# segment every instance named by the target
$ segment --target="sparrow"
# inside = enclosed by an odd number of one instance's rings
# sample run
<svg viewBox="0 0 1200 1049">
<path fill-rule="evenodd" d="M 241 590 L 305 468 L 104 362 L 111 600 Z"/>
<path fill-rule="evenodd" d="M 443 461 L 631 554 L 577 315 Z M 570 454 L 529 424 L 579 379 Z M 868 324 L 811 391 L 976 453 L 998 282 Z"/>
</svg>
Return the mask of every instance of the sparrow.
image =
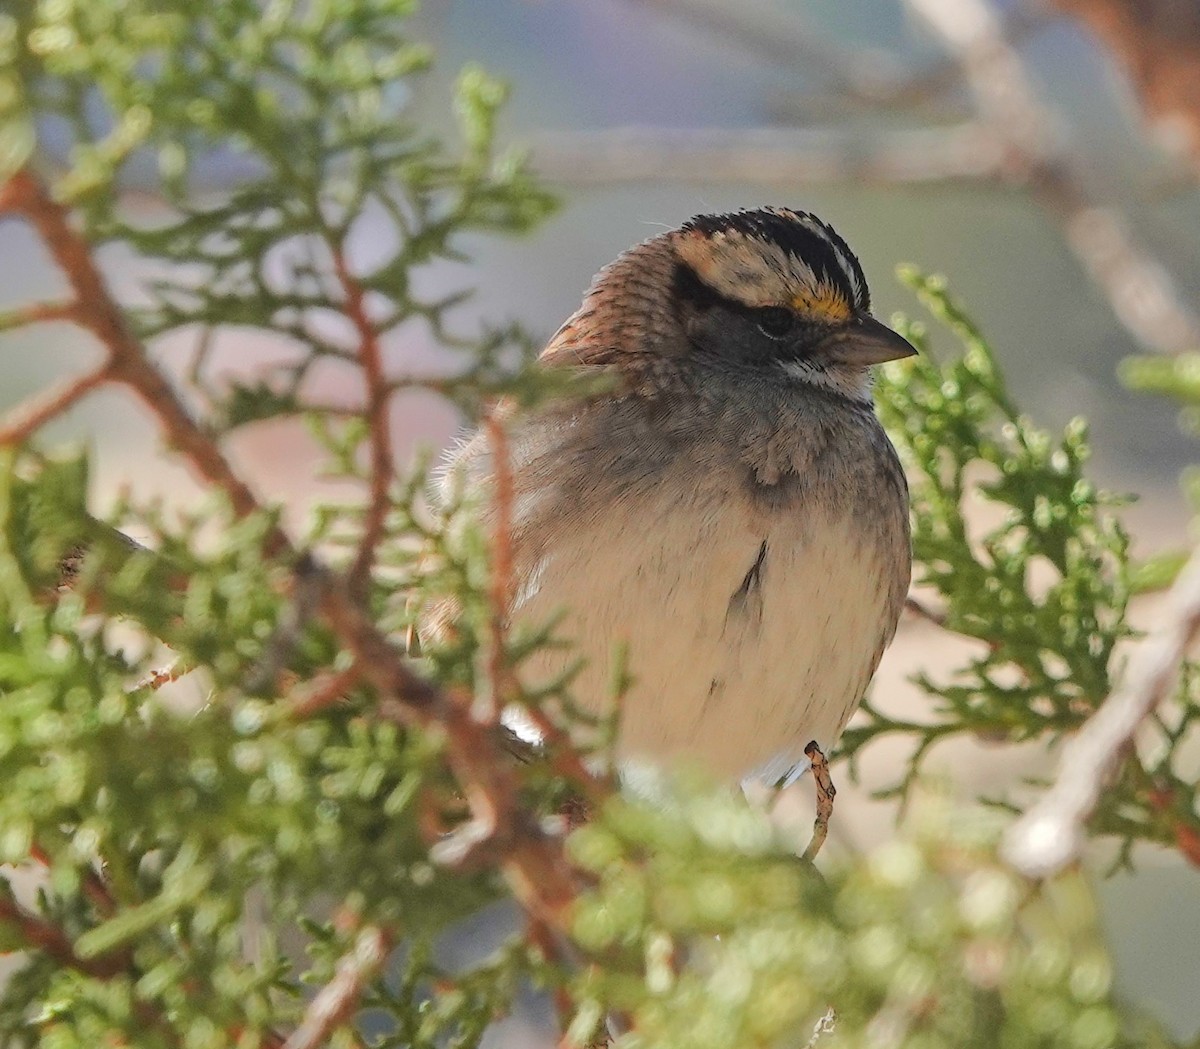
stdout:
<svg viewBox="0 0 1200 1049">
<path fill-rule="evenodd" d="M 806 766 L 805 745 L 832 746 L 857 707 L 897 626 L 911 574 L 908 492 L 899 460 L 872 408 L 871 367 L 916 353 L 907 341 L 871 316 L 868 287 L 859 260 L 833 228 L 808 212 L 771 207 L 696 217 L 623 253 L 596 276 L 581 305 L 548 342 L 539 364 L 602 379 L 586 397 L 555 401 L 506 419 L 511 498 L 512 619 L 541 626 L 561 613 L 559 631 L 574 647 L 540 649 L 519 666 L 529 688 L 552 681 L 583 655 L 571 692 L 581 708 L 600 713 L 611 706 L 613 652 L 622 645 L 630 684 L 620 704 L 618 755 L 623 762 L 698 766 L 714 777 L 781 783 Z M 497 482 L 493 447 L 481 431 L 450 455 L 443 485 L 466 484 L 487 493 Z M 481 499 L 485 519 L 495 513 L 494 500 Z"/>
</svg>

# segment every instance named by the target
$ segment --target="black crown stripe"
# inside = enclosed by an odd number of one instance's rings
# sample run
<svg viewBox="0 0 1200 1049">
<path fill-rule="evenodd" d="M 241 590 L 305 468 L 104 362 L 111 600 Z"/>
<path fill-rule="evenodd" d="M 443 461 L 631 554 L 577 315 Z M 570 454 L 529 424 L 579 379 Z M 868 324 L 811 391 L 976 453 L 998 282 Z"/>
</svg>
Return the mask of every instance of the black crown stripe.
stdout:
<svg viewBox="0 0 1200 1049">
<path fill-rule="evenodd" d="M 717 234 L 733 232 L 776 245 L 811 268 L 817 274 L 838 288 L 855 308 L 865 311 L 869 309 L 869 295 L 865 278 L 859 261 L 844 240 L 828 225 L 810 213 L 759 209 L 712 215 L 699 215 L 686 222 L 682 228 L 683 232 L 696 231 L 709 238 Z M 838 256 L 839 250 L 844 258 L 845 265 Z M 845 272 L 847 264 L 852 272 Z M 815 229 L 805 223 L 815 224 Z"/>
</svg>

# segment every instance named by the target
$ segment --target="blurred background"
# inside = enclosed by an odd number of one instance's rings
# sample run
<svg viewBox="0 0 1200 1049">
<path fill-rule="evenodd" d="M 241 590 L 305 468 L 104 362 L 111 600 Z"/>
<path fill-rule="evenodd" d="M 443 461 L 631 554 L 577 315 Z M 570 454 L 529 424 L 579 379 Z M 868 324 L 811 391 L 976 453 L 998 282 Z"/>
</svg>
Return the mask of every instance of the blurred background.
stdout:
<svg viewBox="0 0 1200 1049">
<path fill-rule="evenodd" d="M 1200 6 L 1194 0 L 1017 2 L 979 0 L 428 0 L 414 22 L 413 35 L 434 45 L 438 66 L 407 101 L 414 118 L 435 133 L 454 134 L 449 92 L 461 66 L 475 61 L 513 85 L 504 130 L 559 192 L 563 208 L 526 240 L 477 239 L 461 244 L 470 264 L 437 264 L 424 275 L 431 290 L 478 289 L 457 317 L 463 329 L 516 320 L 542 340 L 574 309 L 592 274 L 624 248 L 698 214 L 773 203 L 814 212 L 837 228 L 864 262 L 879 316 L 918 309 L 892 275 L 901 261 L 944 273 L 992 341 L 1019 402 L 1040 424 L 1056 429 L 1077 414 L 1091 422 L 1097 481 L 1138 500 L 1122 512 L 1141 555 L 1184 543 L 1190 514 L 1176 481 L 1197 450 L 1168 402 L 1126 391 L 1116 378 L 1119 361 L 1134 353 L 1200 349 L 1200 127 Z M 1146 854 L 1137 875 L 1100 878 L 1109 856 L 1094 857 L 1120 988 L 1183 1036 L 1200 1032 L 1200 873 L 1167 855 Z M 98 505 L 124 484 L 185 507 L 197 490 L 161 456 L 155 433 L 127 399 L 102 392 L 54 426 L 52 437 L 85 439 L 96 449 Z M 234 449 L 245 473 L 267 498 L 283 501 L 297 524 L 316 494 L 316 451 L 297 426 L 266 423 L 240 433 Z M 3 408 L 93 359 L 93 350 L 73 330 L 43 325 L 7 339 L 0 396 Z M 1003 793 L 1053 769 L 1052 755 L 980 746 L 935 751 L 933 763 L 963 795 Z M 892 783 L 905 755 L 878 746 L 857 788 L 840 780 L 833 848 L 867 847 L 887 835 L 893 809 L 869 800 L 869 790 Z M 904 680 L 916 668 L 950 667 L 963 654 L 929 625 L 906 621 L 874 688 L 879 704 L 919 714 L 923 700 Z M 13 221 L 0 224 L 0 306 L 51 296 L 58 278 L 27 232 Z M 445 404 L 413 395 L 398 402 L 394 426 L 409 450 L 444 447 L 461 422 Z M 216 373 L 263 369 L 283 351 L 261 337 L 237 333 L 217 346 Z M 402 332 L 389 348 L 395 364 L 416 371 L 447 366 L 423 331 Z M 144 272 L 120 254 L 105 258 L 114 284 L 131 299 Z M 239 177 L 236 158 L 214 157 L 203 174 L 215 191 Z M 189 345 L 166 343 L 160 351 L 184 371 Z M 799 835 L 811 814 L 811 788 L 803 784 Z M 508 1026 L 511 1045 L 527 1037 L 518 1019 Z M 152 210 L 156 202 L 135 193 L 133 205 Z M 372 252 L 370 231 L 363 231 L 362 260 Z"/>
</svg>

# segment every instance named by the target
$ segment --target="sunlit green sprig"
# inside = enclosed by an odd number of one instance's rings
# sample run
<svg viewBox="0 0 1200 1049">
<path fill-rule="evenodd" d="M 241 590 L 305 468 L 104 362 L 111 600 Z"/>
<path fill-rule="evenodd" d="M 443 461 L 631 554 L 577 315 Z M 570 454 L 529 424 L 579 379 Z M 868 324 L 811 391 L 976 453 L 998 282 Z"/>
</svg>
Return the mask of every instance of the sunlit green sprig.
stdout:
<svg viewBox="0 0 1200 1049">
<path fill-rule="evenodd" d="M 547 215 L 553 199 L 530 175 L 521 154 L 495 146 L 496 117 L 506 89 L 475 67 L 462 73 L 454 102 L 464 151 L 458 155 L 414 126 L 406 111 L 415 78 L 430 65 L 429 49 L 406 36 L 407 0 L 357 0 L 352 4 L 234 0 L 200 14 L 191 2 L 44 1 L 0 17 L 0 44 L 14 52 L 14 110 L 7 140 L 12 168 L 40 154 L 61 159 L 54 191 L 84 214 L 92 242 L 118 241 L 133 249 L 152 273 L 129 310 L 139 335 L 148 341 L 179 331 L 197 337 L 190 373 L 223 429 L 319 409 L 313 388 L 315 370 L 343 367 L 354 358 L 345 336 L 329 323 L 355 293 L 368 297 L 370 334 L 386 341 L 412 324 L 463 350 L 475 398 L 521 385 L 489 362 L 530 356 L 521 333 L 508 328 L 469 337 L 456 332 L 448 313 L 466 297 L 462 290 L 422 296 L 414 289 L 414 273 L 433 261 L 462 259 L 460 239 L 471 232 L 521 232 Z M 295 353 L 264 377 L 216 381 L 208 374 L 211 355 L 238 328 L 255 328 L 289 340 Z M 120 206 L 119 187 L 151 188 L 170 202 L 170 210 L 149 215 Z M 368 236 L 381 250 L 365 265 L 355 244 Z M 421 386 L 419 361 L 408 369 Z"/>
<path fill-rule="evenodd" d="M 1076 418 L 1056 437 L 1036 426 L 1014 406 L 991 348 L 939 279 L 905 268 L 899 273 L 934 317 L 949 328 L 963 346 L 962 354 L 939 363 L 920 323 L 901 318 L 898 327 L 924 352 L 912 362 L 885 372 L 876 390 L 880 413 L 904 462 L 912 495 L 914 577 L 947 629 L 980 642 L 978 653 L 946 681 L 919 675 L 920 686 L 937 700 L 936 717 L 927 724 L 892 719 L 872 701 L 864 705 L 866 719 L 843 736 L 842 753 L 855 758 L 870 740 L 889 733 L 908 734 L 918 745 L 908 784 L 928 746 L 949 735 L 965 733 L 1014 741 L 1042 737 L 1054 739 L 1078 726 L 1111 690 L 1114 648 L 1129 632 L 1125 617 L 1129 593 L 1127 539 L 1114 513 L 1117 499 L 1096 489 L 1085 472 L 1089 453 L 1085 423 Z"/>
<path fill-rule="evenodd" d="M 312 717 L 280 693 L 339 667 L 337 647 L 314 616 L 290 559 L 266 555 L 276 512 L 231 515 L 219 494 L 186 520 L 133 504 L 117 507 L 111 526 L 91 518 L 84 460 L 45 461 L 25 453 L 3 463 L 0 614 L 12 628 L 0 645 L 2 855 L 50 880 L 41 900 L 0 911 L 4 947 L 38 946 L 28 922 L 42 922 L 59 938 L 31 956 L 0 995 L 0 1039 L 7 1045 L 254 1045 L 296 1027 L 305 1007 L 285 930 L 337 903 L 410 943 L 424 943 L 501 891 L 496 870 L 438 871 L 430 864 L 418 799 L 455 796 L 438 737 L 370 716 L 375 698 L 356 683 L 328 696 Z M 462 333 L 452 312 L 463 292 L 418 296 L 416 273 L 436 260 L 462 260 L 460 241 L 474 232 L 524 232 L 552 205 L 519 156 L 494 145 L 503 87 L 475 68 L 461 76 L 454 103 L 462 145 L 458 151 L 412 125 L 406 104 L 430 53 L 407 37 L 402 0 L 194 3 L 34 0 L 1 13 L 0 177 L 29 165 L 81 223 L 93 248 L 116 243 L 151 275 L 122 302 L 127 327 L 151 349 L 178 353 L 179 337 L 196 338 L 186 364 L 196 407 L 215 444 L 238 427 L 287 416 L 315 420 L 342 484 L 362 486 L 370 425 L 349 422 L 357 406 L 327 402 L 317 386 L 331 369 L 358 370 L 365 342 L 378 339 L 390 389 L 427 388 L 474 412 L 501 395 L 534 398 L 529 341 L 513 327 Z M 363 1000 L 440 1045 L 445 1031 L 470 1041 L 510 1000 L 524 963 L 513 959 L 432 981 L 432 969 L 400 1004 L 366 987 Z M 400 482 L 364 602 L 383 618 L 400 605 L 400 552 L 442 541 L 435 529 L 421 538 L 417 488 Z M 225 338 L 253 332 L 284 342 L 283 360 L 265 376 L 216 380 L 209 367 Z M 362 507 L 343 505 L 318 514 L 310 538 L 335 567 L 362 537 Z M 401 360 L 396 334 L 403 328 L 458 352 L 461 368 L 434 382 L 422 362 Z M 148 684 L 170 660 L 208 695 L 200 710 L 177 710 Z M 459 551 L 458 595 L 468 606 L 482 602 L 487 580 L 484 543 L 472 541 Z M 341 945 L 334 917 L 311 926 L 313 941 Z M 127 207 L 127 188 L 153 191 L 156 208 Z M 262 925 L 248 955 L 245 934 L 249 921 Z M 124 526 L 147 546 L 130 545 L 112 525 Z M 369 258 L 358 247 L 365 235 L 381 248 Z"/>
<path fill-rule="evenodd" d="M 195 1044 L 225 1044 L 230 1028 L 267 1028 L 299 1017 L 305 1002 L 299 994 L 277 995 L 296 983 L 295 969 L 275 934 L 334 899 L 354 899 L 365 917 L 410 937 L 427 938 L 500 893 L 494 871 L 436 877 L 413 809 L 423 788 L 451 789 L 436 739 L 363 716 L 370 699 L 353 690 L 321 718 L 295 717 L 286 704 L 256 695 L 250 685 L 277 639 L 287 606 L 273 569 L 256 554 L 255 520 L 227 523 L 217 541 L 197 539 L 198 519 L 172 528 L 161 516 L 124 507 L 125 523 L 156 549 L 118 549 L 123 561 L 92 549 L 70 591 L 53 603 L 12 539 L 26 534 L 31 519 L 47 540 L 74 536 L 86 498 L 86 470 L 71 462 L 34 467 L 10 461 L 5 490 L 20 497 L 8 501 L 0 553 L 0 614 L 13 628 L 0 633 L 0 778 L 0 862 L 23 865 L 35 853 L 49 878 L 36 914 L 63 931 L 78 967 L 52 952 L 34 955 L 0 994 L 0 1028 L 5 1044 L 79 1044 L 124 1030 L 134 1045 L 175 1044 L 171 1031 L 212 1029 Z M 212 691 L 200 710 L 175 709 L 142 684 L 165 659 L 179 660 Z M 334 658 L 320 630 L 300 629 L 280 658 L 286 672 L 299 675 Z M 255 963 L 248 964 L 243 939 L 252 893 L 268 918 Z M 124 614 L 92 622 L 86 608 L 98 596 Z M 144 642 L 146 637 L 166 637 L 174 650 L 169 656 Z M 162 566 L 188 579 L 182 591 L 167 584 Z M 159 1038 L 146 1016 L 174 1017 Z M 210 530 L 220 515 L 201 515 Z M 135 987 L 123 973 L 140 973 Z"/>
<path fill-rule="evenodd" d="M 1100 941 L 1087 884 L 1077 871 L 1035 890 L 996 860 L 993 847 L 1001 822 L 995 813 L 954 814 L 944 799 L 924 798 L 901 836 L 852 863 L 835 863 L 820 877 L 794 857 L 763 814 L 727 795 L 705 796 L 691 789 L 653 802 L 615 801 L 570 841 L 577 860 L 594 873 L 599 884 L 579 907 L 575 931 L 580 943 L 605 958 L 605 966 L 582 981 L 581 997 L 597 1004 L 580 1012 L 580 1029 L 608 1008 L 633 1016 L 635 1031 L 615 1044 L 693 1049 L 806 1045 L 817 1020 L 832 1006 L 837 1024 L 817 1045 L 854 1046 L 880 1041 L 912 1047 L 1120 1046 L 1146 1044 L 1147 1031 L 1124 1029 L 1112 995 L 1112 968 Z"/>
</svg>

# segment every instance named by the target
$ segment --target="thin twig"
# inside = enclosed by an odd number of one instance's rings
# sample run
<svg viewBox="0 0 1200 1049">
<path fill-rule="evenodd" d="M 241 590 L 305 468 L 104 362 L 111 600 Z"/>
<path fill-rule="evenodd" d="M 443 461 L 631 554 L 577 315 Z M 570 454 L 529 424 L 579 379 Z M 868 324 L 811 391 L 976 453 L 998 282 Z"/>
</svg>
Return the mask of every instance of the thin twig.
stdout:
<svg viewBox="0 0 1200 1049">
<path fill-rule="evenodd" d="M 1004 844 L 1005 857 L 1022 872 L 1036 878 L 1055 873 L 1078 856 L 1084 842 L 1083 826 L 1141 723 L 1161 701 L 1175 677 L 1191 641 L 1200 633 L 1200 548 L 1196 549 L 1166 597 L 1165 621 L 1138 643 L 1126 666 L 1123 683 L 1105 701 L 1084 726 L 1063 748 L 1058 776 L 1051 788 L 1011 827 Z"/>
<path fill-rule="evenodd" d="M 165 667 L 154 671 L 140 680 L 132 687 L 131 692 L 137 692 L 145 690 L 156 691 L 166 685 L 179 680 L 189 673 L 190 668 L 179 659 Z"/>
<path fill-rule="evenodd" d="M 480 712 L 484 720 L 493 723 L 497 721 L 510 691 L 512 672 L 506 661 L 506 639 L 514 592 L 514 574 L 512 540 L 513 528 L 514 480 L 507 434 L 500 416 L 492 410 L 484 414 L 482 424 L 491 446 L 493 515 L 492 544 L 492 572 L 490 594 L 491 613 L 489 631 L 487 678 L 489 682 L 489 709 Z M 588 804 L 596 805 L 613 787 L 607 779 L 593 774 L 582 761 L 569 736 L 538 706 L 523 707 L 523 713 L 540 737 L 551 766 L 555 771 L 578 786 Z"/>
<path fill-rule="evenodd" d="M 83 871 L 83 889 L 88 898 L 101 914 L 110 918 L 118 906 L 107 884 L 96 870 L 89 867 Z M 53 858 L 41 846 L 34 844 L 30 849 L 30 857 L 48 870 L 53 866 Z"/>
<path fill-rule="evenodd" d="M 905 598 L 904 609 L 919 619 L 923 619 L 946 630 L 947 618 L 945 613 L 931 608 L 915 597 L 910 594 Z"/>
<path fill-rule="evenodd" d="M 499 738 L 493 727 L 473 718 L 471 696 L 439 688 L 419 677 L 392 643 L 376 626 L 335 577 L 322 575 L 322 610 L 332 629 L 362 667 L 364 677 L 381 695 L 376 708 L 379 716 L 408 726 L 437 727 L 446 737 L 446 754 L 471 814 L 471 823 L 459 831 L 455 841 L 437 841 L 438 857 L 445 862 L 469 863 L 485 850 L 505 874 L 517 900 L 530 916 L 560 930 L 567 928 L 567 916 L 580 887 L 560 841 L 546 836 L 524 810 L 513 765 L 501 754 Z"/>
<path fill-rule="evenodd" d="M 0 331 L 5 331 L 37 323 L 64 321 L 75 322 L 78 318 L 80 307 L 78 303 L 71 301 L 63 302 L 42 302 L 25 305 L 10 310 L 0 311 Z"/>
<path fill-rule="evenodd" d="M 569 951 L 560 934 L 543 923 L 530 919 L 527 924 L 526 940 L 541 952 L 547 962 L 565 969 L 570 965 Z M 552 996 L 560 1030 L 565 1032 L 569 1028 L 575 1006 L 574 999 L 566 987 L 561 985 L 555 986 Z"/>
<path fill-rule="evenodd" d="M 616 787 L 611 775 L 591 771 L 582 759 L 568 733 L 560 726 L 538 705 L 521 706 L 521 713 L 540 740 L 538 759 L 544 759 L 553 771 L 576 786 L 582 794 L 585 805 L 582 810 L 573 811 L 572 818 L 577 818 L 585 812 L 593 811 Z"/>
<path fill-rule="evenodd" d="M 461 785 L 473 819 L 469 830 L 479 847 L 495 849 L 516 896 L 530 914 L 561 929 L 577 891 L 574 873 L 559 842 L 544 835 L 523 808 L 514 771 L 500 750 L 494 730 L 472 718 L 470 697 L 446 692 L 416 675 L 345 584 L 312 563 L 310 574 L 319 592 L 322 613 L 380 695 L 378 715 L 404 723 L 439 728 L 446 733 L 448 759 Z M 104 345 L 113 379 L 130 386 L 149 407 L 169 440 L 210 484 L 223 490 L 239 515 L 257 512 L 261 504 L 223 456 L 212 436 L 190 417 L 173 388 L 149 360 L 144 347 L 129 330 L 120 309 L 95 264 L 89 243 L 72 228 L 66 210 L 56 203 L 33 173 L 23 170 L 0 187 L 0 208 L 16 209 L 31 222 L 66 275 L 77 300 L 88 305 L 78 321 Z M 283 531 L 274 527 L 266 538 L 267 554 L 290 555 L 294 550 Z M 459 858 L 471 859 L 469 848 Z"/>
<path fill-rule="evenodd" d="M 110 379 L 109 366 L 105 365 L 57 385 L 21 402 L 0 425 L 0 446 L 10 446 L 23 443 L 35 432 L 51 420 L 64 412 L 92 391 Z"/>
<path fill-rule="evenodd" d="M 539 173 L 556 181 L 579 185 L 642 181 L 730 181 L 779 186 L 805 182 L 826 182 L 892 186 L 963 180 L 984 180 L 1001 178 L 1005 156 L 1000 138 L 975 122 L 954 127 L 877 132 L 871 139 L 838 129 L 787 130 L 776 128 L 722 129 L 622 128 L 602 131 L 544 133 L 534 138 L 533 157 Z"/>
<path fill-rule="evenodd" d="M 545 834 L 524 806 L 515 770 L 502 752 L 497 732 L 473 718 L 470 695 L 443 689 L 419 677 L 370 616 L 355 589 L 308 558 L 298 586 L 310 582 L 318 595 L 320 613 L 378 695 L 377 716 L 406 725 L 435 729 L 445 735 L 447 759 L 463 793 L 472 821 L 454 834 L 458 841 L 437 841 L 443 856 L 466 863 L 485 855 L 507 876 L 514 894 L 531 918 L 565 934 L 580 882 L 559 838 Z M 173 387 L 150 360 L 145 348 L 129 328 L 93 258 L 91 245 L 73 226 L 68 211 L 52 199 L 38 178 L 26 169 L 0 186 L 0 208 L 18 211 L 33 225 L 67 278 L 76 299 L 85 305 L 76 321 L 95 336 L 107 353 L 106 370 L 113 381 L 128 386 L 148 406 L 166 438 L 210 485 L 223 491 L 239 516 L 258 512 L 262 505 L 224 457 L 213 434 L 192 419 Z M 330 987 L 307 1027 L 293 1035 L 291 1046 L 316 1045 L 362 986 L 366 966 L 350 962 Z M 18 925 L 30 942 L 84 971 L 108 971 L 111 958 L 78 960 L 62 932 L 8 903 L 1 903 L 0 919 Z M 375 403 L 372 514 L 386 513 L 387 455 L 391 446 L 381 442 L 386 422 L 382 398 Z M 267 534 L 264 551 L 273 557 L 295 557 L 294 548 L 282 530 L 274 526 Z M 366 543 L 358 564 L 371 565 L 373 543 Z M 368 942 L 364 956 L 371 965 L 382 951 Z M 379 375 L 376 392 L 389 388 Z M 364 366 L 375 350 L 365 349 Z"/>
<path fill-rule="evenodd" d="M 351 952 L 342 957 L 337 964 L 334 977 L 318 992 L 309 1005 L 300 1024 L 286 1040 L 282 1049 L 317 1049 L 339 1027 L 350 1019 L 368 983 L 379 971 L 386 960 L 390 946 L 388 936 L 379 927 L 369 926 L 361 931 Z"/>
<path fill-rule="evenodd" d="M 40 179 L 30 169 L 23 169 L 9 178 L 0 191 L 0 211 L 18 212 L 34 227 L 70 285 L 74 298 L 80 305 L 76 321 L 97 339 L 107 353 L 106 369 L 110 378 L 130 388 L 157 419 L 166 439 L 208 483 L 223 490 L 238 516 L 248 516 L 262 509 L 257 498 L 223 455 L 210 434 L 194 420 L 165 376 L 151 361 L 145 348 L 132 331 L 94 260 L 92 245 L 73 227 L 67 209 L 52 198 Z M 267 553 L 277 555 L 290 551 L 290 542 L 277 526 L 268 531 L 265 542 Z"/>
<path fill-rule="evenodd" d="M 487 699 L 490 709 L 481 712 L 487 721 L 494 723 L 499 719 L 509 688 L 510 669 L 506 659 L 506 637 L 513 596 L 513 563 L 512 540 L 513 518 L 513 475 L 506 430 L 495 412 L 490 411 L 484 414 L 482 424 L 489 440 L 493 474 L 492 497 L 493 521 L 491 559 L 489 643 L 487 653 L 489 692 Z"/>
<path fill-rule="evenodd" d="M 18 934 L 22 942 L 32 949 L 40 950 L 52 958 L 61 966 L 105 981 L 129 970 L 132 960 L 128 952 L 122 951 L 84 959 L 78 955 L 66 933 L 55 924 L 24 910 L 6 893 L 0 891 L 0 924 L 5 925 Z"/>
<path fill-rule="evenodd" d="M 804 1049 L 813 1049 L 823 1037 L 835 1033 L 837 1017 L 833 1007 L 829 1007 L 823 1015 L 816 1021 L 809 1041 Z"/>
<path fill-rule="evenodd" d="M 356 663 L 343 670 L 318 675 L 303 691 L 292 697 L 289 706 L 289 714 L 298 719 L 311 717 L 343 699 L 358 682 L 362 676 L 361 668 Z"/>
<path fill-rule="evenodd" d="M 364 593 L 374 562 L 376 549 L 384 537 L 387 515 L 390 509 L 389 489 L 395 472 L 393 445 L 388 413 L 392 390 L 387 378 L 379 335 L 368 313 L 364 288 L 350 270 L 343 243 L 333 242 L 330 247 L 334 270 L 344 296 L 346 312 L 358 335 L 358 355 L 366 388 L 366 408 L 364 415 L 369 428 L 369 447 L 370 461 L 368 502 L 363 520 L 362 533 L 354 561 L 348 573 L 352 592 Z"/>
</svg>

